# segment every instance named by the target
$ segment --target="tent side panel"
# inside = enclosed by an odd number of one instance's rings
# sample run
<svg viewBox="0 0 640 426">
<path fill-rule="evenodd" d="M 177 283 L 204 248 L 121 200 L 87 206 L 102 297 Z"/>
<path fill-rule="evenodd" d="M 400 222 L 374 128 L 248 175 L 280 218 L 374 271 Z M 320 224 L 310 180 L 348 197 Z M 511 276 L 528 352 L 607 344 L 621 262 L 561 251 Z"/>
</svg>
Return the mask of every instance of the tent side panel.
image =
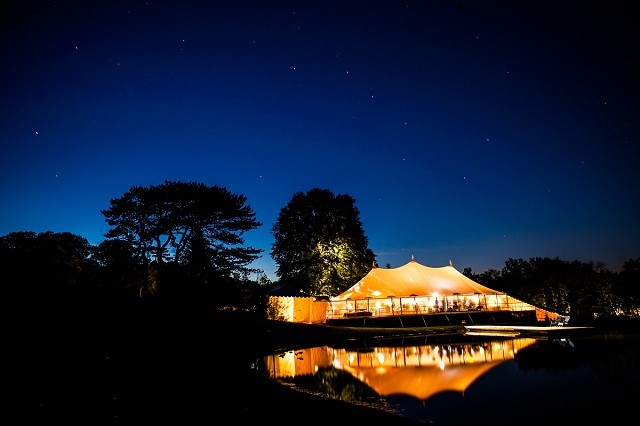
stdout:
<svg viewBox="0 0 640 426">
<path fill-rule="evenodd" d="M 309 323 L 310 319 L 311 312 L 310 303 L 312 299 L 309 297 L 297 297 L 293 298 L 294 302 L 293 311 L 293 315 L 292 322 Z"/>
<path fill-rule="evenodd" d="M 268 304 L 267 309 L 267 316 L 269 319 L 283 321 L 290 321 L 290 322 L 294 320 L 294 297 L 278 296 L 269 296 Z"/>
<path fill-rule="evenodd" d="M 321 300 L 319 301 L 317 300 L 312 302 L 311 319 L 311 323 L 318 324 L 325 323 L 327 318 L 327 312 L 329 308 L 330 304 L 328 301 Z"/>
</svg>

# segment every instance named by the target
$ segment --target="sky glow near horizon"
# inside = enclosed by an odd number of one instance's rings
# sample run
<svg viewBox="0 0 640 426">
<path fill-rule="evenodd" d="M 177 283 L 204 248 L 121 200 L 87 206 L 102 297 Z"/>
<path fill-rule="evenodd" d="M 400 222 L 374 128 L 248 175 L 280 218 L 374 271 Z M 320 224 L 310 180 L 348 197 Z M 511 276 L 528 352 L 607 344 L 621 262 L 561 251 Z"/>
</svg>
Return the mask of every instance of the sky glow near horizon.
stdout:
<svg viewBox="0 0 640 426">
<path fill-rule="evenodd" d="M 247 244 L 265 251 L 255 265 L 274 280 L 276 266 L 270 256 L 272 224 L 294 193 L 316 187 L 354 196 L 366 236 L 380 266 L 401 266 L 414 258 L 426 266 L 470 267 L 475 272 L 502 268 L 508 258 L 557 257 L 566 260 L 603 262 L 614 271 L 626 260 L 640 256 L 640 174 L 639 170 L 640 54 L 636 24 L 639 17 L 631 1 L 563 2 L 390 1 L 386 2 L 312 1 L 133 1 L 8 2 L 3 8 L 0 45 L 4 63 L 0 70 L 2 79 L 0 236 L 14 231 L 71 232 L 99 244 L 108 228 L 100 211 L 132 187 L 156 185 L 168 180 L 218 185 L 245 196 L 263 226 L 244 235 Z"/>
</svg>

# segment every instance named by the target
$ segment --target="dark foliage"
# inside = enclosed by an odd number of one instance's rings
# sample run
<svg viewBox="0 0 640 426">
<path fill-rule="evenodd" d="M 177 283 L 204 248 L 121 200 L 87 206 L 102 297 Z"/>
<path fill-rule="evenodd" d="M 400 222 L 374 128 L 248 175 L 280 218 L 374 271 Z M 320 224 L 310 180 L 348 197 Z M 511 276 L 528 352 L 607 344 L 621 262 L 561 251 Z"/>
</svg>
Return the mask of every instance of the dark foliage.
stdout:
<svg viewBox="0 0 640 426">
<path fill-rule="evenodd" d="M 210 290 L 207 289 L 221 283 L 218 294 L 224 294 L 224 285 L 230 277 L 239 281 L 258 271 L 247 266 L 257 258 L 263 250 L 244 246 L 244 233 L 262 225 L 255 217 L 255 213 L 246 202 L 246 197 L 232 193 L 225 188 L 195 183 L 165 181 L 162 185 L 146 187 L 134 186 L 121 197 L 110 200 L 110 207 L 102 212 L 111 228 L 105 236 L 110 240 L 120 241 L 128 246 L 130 255 L 137 260 L 140 268 L 134 276 L 141 297 L 164 292 L 179 296 L 186 293 L 199 297 Z M 184 278 L 184 290 L 177 289 L 176 284 Z"/>
<path fill-rule="evenodd" d="M 594 262 L 567 261 L 556 258 L 543 258 L 537 257 L 526 261 L 522 259 L 508 259 L 502 271 L 490 270 L 480 274 L 475 274 L 468 268 L 464 270 L 465 275 L 488 287 L 505 292 L 526 302 L 558 312 L 563 312 L 584 320 L 600 320 L 622 316 L 636 318 L 640 310 L 638 291 L 640 284 L 638 269 L 639 259 L 626 261 L 620 273 L 615 273 L 605 268 L 603 264 Z"/>
</svg>

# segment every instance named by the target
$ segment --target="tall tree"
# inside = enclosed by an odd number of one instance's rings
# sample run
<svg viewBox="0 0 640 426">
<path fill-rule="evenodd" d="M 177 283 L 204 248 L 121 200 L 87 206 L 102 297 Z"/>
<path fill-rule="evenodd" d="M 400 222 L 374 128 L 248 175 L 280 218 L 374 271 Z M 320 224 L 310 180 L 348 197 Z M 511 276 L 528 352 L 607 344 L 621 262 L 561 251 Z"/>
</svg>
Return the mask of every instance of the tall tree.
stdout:
<svg viewBox="0 0 640 426">
<path fill-rule="evenodd" d="M 122 196 L 111 200 L 109 208 L 101 211 L 111 228 L 106 234 L 107 238 L 120 240 L 128 243 L 145 268 L 151 263 L 161 265 L 167 262 L 186 266 L 196 258 L 200 264 L 196 267 L 202 271 L 202 262 L 207 262 L 207 270 L 217 277 L 242 277 L 252 270 L 248 266 L 263 250 L 244 246 L 244 233 L 262 225 L 255 217 L 255 213 L 247 203 L 245 196 L 232 193 L 223 187 L 192 183 L 166 181 L 161 185 L 146 187 L 135 186 Z"/>
<path fill-rule="evenodd" d="M 282 208 L 272 230 L 275 240 L 272 246 L 271 255 L 278 266 L 276 273 L 282 282 L 313 295 L 321 295 L 334 296 L 353 285 L 369 272 L 375 260 L 375 254 L 368 247 L 368 239 L 365 235 L 354 198 L 345 194 L 334 195 L 330 190 L 314 188 L 305 193 L 299 192 L 295 193 L 287 205 Z"/>
</svg>

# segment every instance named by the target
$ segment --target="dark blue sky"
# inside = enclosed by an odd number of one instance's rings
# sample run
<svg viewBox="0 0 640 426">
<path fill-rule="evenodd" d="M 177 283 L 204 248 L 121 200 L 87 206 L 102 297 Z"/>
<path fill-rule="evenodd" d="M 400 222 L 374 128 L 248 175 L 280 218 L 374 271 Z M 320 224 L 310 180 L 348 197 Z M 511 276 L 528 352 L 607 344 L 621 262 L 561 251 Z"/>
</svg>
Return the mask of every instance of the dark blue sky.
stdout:
<svg viewBox="0 0 640 426">
<path fill-rule="evenodd" d="M 2 100 L 0 122 L 0 236 L 15 231 L 70 231 L 98 244 L 108 229 L 100 210 L 134 186 L 156 185 L 169 180 L 219 185 L 246 196 L 263 227 L 246 234 L 246 244 L 266 250 L 256 265 L 273 278 L 276 267 L 269 254 L 273 240 L 270 230 L 281 208 L 298 192 L 316 187 L 354 196 L 365 232 L 380 265 L 401 266 L 413 257 L 429 266 L 471 267 L 475 272 L 502 268 L 508 258 L 558 257 L 564 260 L 597 261 L 616 271 L 626 259 L 640 257 L 640 153 L 640 48 L 634 1 L 569 2 L 397 1 L 13 1 L 3 2 L 0 31 Z"/>
</svg>

